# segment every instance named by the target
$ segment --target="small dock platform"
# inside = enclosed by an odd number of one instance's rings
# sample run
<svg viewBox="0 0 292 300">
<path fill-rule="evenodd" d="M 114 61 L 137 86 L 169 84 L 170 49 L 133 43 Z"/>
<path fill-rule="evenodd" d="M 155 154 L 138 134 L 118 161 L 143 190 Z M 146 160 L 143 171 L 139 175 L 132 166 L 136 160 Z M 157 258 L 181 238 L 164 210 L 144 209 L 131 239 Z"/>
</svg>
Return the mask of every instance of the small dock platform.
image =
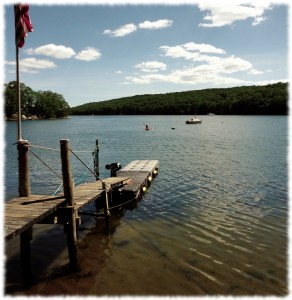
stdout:
<svg viewBox="0 0 292 300">
<path fill-rule="evenodd" d="M 155 178 L 158 173 L 159 164 L 158 160 L 137 160 L 133 161 L 117 172 L 117 177 L 127 177 L 132 179 L 121 191 L 122 195 L 127 198 L 143 194 L 148 188 L 151 184 L 153 179 Z"/>
</svg>

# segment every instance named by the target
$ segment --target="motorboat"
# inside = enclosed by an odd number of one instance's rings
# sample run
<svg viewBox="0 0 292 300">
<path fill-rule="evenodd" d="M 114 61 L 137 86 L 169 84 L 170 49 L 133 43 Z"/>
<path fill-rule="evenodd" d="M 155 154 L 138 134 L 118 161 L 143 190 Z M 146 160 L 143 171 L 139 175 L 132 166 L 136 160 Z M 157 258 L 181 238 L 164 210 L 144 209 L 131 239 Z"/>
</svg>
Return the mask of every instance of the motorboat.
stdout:
<svg viewBox="0 0 292 300">
<path fill-rule="evenodd" d="M 186 124 L 201 124 L 202 122 L 202 120 L 195 117 L 195 118 L 188 119 L 186 122 Z"/>
</svg>

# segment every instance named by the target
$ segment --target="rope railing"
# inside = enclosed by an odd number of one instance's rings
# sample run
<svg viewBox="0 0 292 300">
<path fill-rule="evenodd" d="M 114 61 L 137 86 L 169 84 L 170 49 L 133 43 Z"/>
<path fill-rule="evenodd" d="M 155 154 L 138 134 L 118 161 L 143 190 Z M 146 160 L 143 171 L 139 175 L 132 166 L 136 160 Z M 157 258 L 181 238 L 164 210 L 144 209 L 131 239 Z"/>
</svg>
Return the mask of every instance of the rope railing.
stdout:
<svg viewBox="0 0 292 300">
<path fill-rule="evenodd" d="M 60 179 L 63 180 L 63 178 L 58 174 L 47 164 L 37 155 L 30 149 L 30 152 L 38 159 L 50 170 Z"/>
<path fill-rule="evenodd" d="M 104 186 L 108 188 L 110 191 L 110 187 L 101 179 L 84 163 L 73 151 L 70 147 L 70 152 L 82 163 L 85 168 L 86 168 L 95 176 L 96 180 L 98 180 L 102 182 Z"/>
<path fill-rule="evenodd" d="M 112 197 L 112 190 L 110 186 L 97 175 L 100 173 L 96 172 L 95 166 L 98 168 L 98 162 L 96 165 L 96 160 L 98 160 L 98 144 L 93 151 L 79 150 L 73 150 L 70 147 L 69 150 L 72 154 L 83 166 L 86 170 L 84 172 L 81 177 L 80 184 L 87 171 L 91 173 L 97 181 L 101 181 L 104 191 L 105 189 L 106 197 L 107 198 L 110 193 L 110 197 Z M 50 147 L 46 147 L 37 145 L 33 145 L 28 143 L 28 147 L 31 154 L 39 160 L 43 164 L 61 180 L 61 183 L 53 194 L 53 196 L 57 194 L 63 184 L 63 177 L 53 170 L 53 168 L 47 163 L 38 155 L 32 150 L 32 148 L 41 149 L 41 150 L 58 151 L 60 152 L 62 150 Z M 123 206 L 137 199 L 140 195 L 140 193 L 134 197 L 125 202 L 119 204 L 114 206 L 108 207 L 108 199 L 106 199 L 107 209 L 107 213 L 109 214 L 109 210 L 115 209 Z M 89 165 L 88 165 L 75 153 L 91 153 L 93 156 Z M 94 170 L 91 169 L 92 163 L 94 163 Z"/>
<path fill-rule="evenodd" d="M 44 150 L 59 151 L 60 151 L 60 149 L 56 149 L 47 147 L 39 146 L 30 144 L 29 146 L 35 148 L 43 149 Z"/>
<path fill-rule="evenodd" d="M 94 151 L 80 150 L 75 150 L 73 151 L 70 147 L 70 152 L 74 155 L 77 160 L 80 161 L 83 166 L 94 176 L 97 181 L 101 181 L 104 186 L 109 190 L 110 190 L 110 186 L 107 185 L 95 172 L 91 170 L 90 166 L 95 160 L 96 147 L 95 147 Z M 31 153 L 42 163 L 60 179 L 63 181 L 63 177 L 58 174 L 42 159 L 35 153 L 31 150 L 31 148 L 35 148 L 45 150 L 56 151 L 60 151 L 60 149 L 58 149 L 36 145 L 29 144 L 30 150 Z M 92 153 L 93 157 L 88 167 L 76 153 Z M 53 195 L 55 195 L 61 187 L 63 183 L 61 183 L 57 190 L 55 191 Z M 86 173 L 85 171 L 81 177 L 83 179 Z M 82 179 L 78 182 L 82 183 Z"/>
<path fill-rule="evenodd" d="M 29 146 L 35 148 L 37 148 L 45 150 L 60 151 L 60 149 L 58 149 L 47 147 L 35 145 L 30 144 Z M 86 150 L 74 150 L 75 153 L 92 153 L 92 151 Z"/>
</svg>

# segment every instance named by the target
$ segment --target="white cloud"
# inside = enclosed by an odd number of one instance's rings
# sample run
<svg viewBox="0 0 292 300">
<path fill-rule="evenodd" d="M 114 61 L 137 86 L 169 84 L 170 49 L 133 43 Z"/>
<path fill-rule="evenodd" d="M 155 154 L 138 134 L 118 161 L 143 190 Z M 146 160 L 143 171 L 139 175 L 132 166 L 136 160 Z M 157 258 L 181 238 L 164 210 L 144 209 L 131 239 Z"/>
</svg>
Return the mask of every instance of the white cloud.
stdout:
<svg viewBox="0 0 292 300">
<path fill-rule="evenodd" d="M 134 67 L 139 69 L 144 72 L 157 72 L 161 70 L 165 70 L 166 68 L 166 64 L 160 62 L 154 61 L 146 61 L 148 62 L 143 62 L 134 66 Z"/>
<path fill-rule="evenodd" d="M 47 60 L 39 60 L 35 58 L 27 58 L 25 59 L 21 59 L 19 62 L 20 70 L 21 72 L 32 73 L 38 73 L 38 70 L 43 69 L 53 69 L 58 67 L 54 64 L 54 62 Z M 6 62 L 7 65 L 16 65 L 16 62 L 14 61 L 12 62 Z"/>
<path fill-rule="evenodd" d="M 249 18 L 253 18 L 254 20 L 252 23 L 254 26 L 259 24 L 266 19 L 263 16 L 266 10 L 271 9 L 269 1 L 254 1 L 253 3 L 249 3 L 243 4 L 239 1 L 235 1 L 227 4 L 221 3 L 200 2 L 198 6 L 201 11 L 207 11 L 207 13 L 203 18 L 205 22 L 198 25 L 204 27 L 219 27 L 227 25 L 230 25 L 236 21 L 245 20 Z"/>
<path fill-rule="evenodd" d="M 172 25 L 173 21 L 172 20 L 164 19 L 160 19 L 162 20 L 152 21 L 154 22 L 149 21 L 145 21 L 139 24 L 138 27 L 142 29 L 152 29 L 150 30 L 160 29 L 164 28 L 169 27 Z"/>
<path fill-rule="evenodd" d="M 159 19 L 161 20 L 153 21 L 154 22 L 149 21 L 145 21 L 138 24 L 138 26 L 133 23 L 126 24 L 114 30 L 106 29 L 103 33 L 110 36 L 115 37 L 122 37 L 130 34 L 134 32 L 139 28 L 140 29 L 148 29 L 153 30 L 165 28 L 171 26 L 173 22 L 172 20 L 164 19 Z"/>
<path fill-rule="evenodd" d="M 225 58 L 219 58 L 215 64 L 216 69 L 220 72 L 227 74 L 233 73 L 241 71 L 247 71 L 251 69 L 252 69 L 252 64 L 249 62 L 240 58 L 236 57 L 232 56 Z"/>
<path fill-rule="evenodd" d="M 201 53 L 223 54 L 226 52 L 223 49 L 217 48 L 209 44 L 197 44 L 192 42 L 184 44 L 173 46 L 161 46 L 160 49 L 164 52 L 165 56 L 171 57 L 174 58 L 182 58 L 187 60 L 198 61 L 212 61 L 218 58 L 214 57 L 216 56 L 202 55 Z"/>
<path fill-rule="evenodd" d="M 200 84 L 216 84 L 214 85 L 227 84 L 235 85 L 238 84 L 245 84 L 245 81 L 238 79 L 230 77 L 222 76 L 215 67 L 208 65 L 201 65 L 197 67 L 192 67 L 179 70 L 175 70 L 166 75 L 160 74 L 150 74 L 144 75 L 137 77 L 128 77 L 125 79 L 133 83 L 142 84 L 148 84 L 160 82 L 167 82 L 177 84 L 189 84 L 193 85 Z"/>
<path fill-rule="evenodd" d="M 197 44 L 193 42 L 190 42 L 183 45 L 183 46 L 186 50 L 191 51 L 198 51 L 202 53 L 209 53 L 224 54 L 226 53 L 223 49 L 217 48 L 209 44 Z"/>
<path fill-rule="evenodd" d="M 86 61 L 90 61 L 97 60 L 101 57 L 101 53 L 99 52 L 100 51 L 91 47 L 88 47 L 78 53 L 75 57 L 76 59 Z"/>
<path fill-rule="evenodd" d="M 191 42 L 183 45 L 171 46 L 161 46 L 160 48 L 164 53 L 165 56 L 175 58 L 181 58 L 186 60 L 190 60 L 194 62 L 205 62 L 211 65 L 218 70 L 223 73 L 234 73 L 234 72 L 251 70 L 253 65 L 249 62 L 240 58 L 232 56 L 226 57 L 221 57 L 210 55 L 202 55 L 201 52 L 205 52 L 222 54 L 226 53 L 223 49 L 217 48 L 209 44 L 198 44 Z"/>
<path fill-rule="evenodd" d="M 115 30 L 106 29 L 104 32 L 104 34 L 109 35 L 115 37 L 121 37 L 133 33 L 131 32 L 135 32 L 137 30 L 137 26 L 135 24 L 131 23 L 129 24 L 127 24 L 120 27 Z"/>
<path fill-rule="evenodd" d="M 224 50 L 208 44 L 198 44 L 192 42 L 181 45 L 171 46 L 164 46 L 160 47 L 166 57 L 174 58 L 187 60 L 199 64 L 195 66 L 191 65 L 181 69 L 174 70 L 168 73 L 163 73 L 135 75 L 125 79 L 129 82 L 140 84 L 147 84 L 161 82 L 166 82 L 178 84 L 190 84 L 194 85 L 199 84 L 232 85 L 246 84 L 246 81 L 230 76 L 230 74 L 235 74 L 240 72 L 244 72 L 255 75 L 261 73 L 261 71 L 254 69 L 252 64 L 248 61 L 233 55 L 229 56 L 215 56 L 212 54 L 227 54 Z M 144 62 L 134 67 L 139 68 L 144 71 L 154 70 L 159 71 L 158 65 L 162 63 L 153 61 L 154 62 Z M 163 63 L 161 67 L 165 65 Z M 165 70 L 162 67 L 161 70 Z"/>
<path fill-rule="evenodd" d="M 259 75 L 265 73 L 263 72 L 258 70 L 253 68 L 254 69 L 252 69 L 247 73 L 254 75 Z"/>
<path fill-rule="evenodd" d="M 72 48 L 61 45 L 49 44 L 48 45 L 44 45 L 34 49 L 31 48 L 26 50 L 26 53 L 32 55 L 36 55 L 34 54 L 40 55 L 44 55 L 53 57 L 59 59 L 66 59 L 70 58 L 76 54 L 74 50 Z"/>
<path fill-rule="evenodd" d="M 255 17 L 253 22 L 252 25 L 255 26 L 266 20 L 266 18 L 264 17 L 259 16 L 261 17 Z"/>
<path fill-rule="evenodd" d="M 174 58 L 183 58 L 189 60 L 194 60 L 198 58 L 199 57 L 199 53 L 197 52 L 193 53 L 189 51 L 186 50 L 185 47 L 181 46 L 182 45 L 179 45 L 175 46 L 161 46 L 160 49 L 164 52 L 165 56 L 171 57 Z"/>
</svg>

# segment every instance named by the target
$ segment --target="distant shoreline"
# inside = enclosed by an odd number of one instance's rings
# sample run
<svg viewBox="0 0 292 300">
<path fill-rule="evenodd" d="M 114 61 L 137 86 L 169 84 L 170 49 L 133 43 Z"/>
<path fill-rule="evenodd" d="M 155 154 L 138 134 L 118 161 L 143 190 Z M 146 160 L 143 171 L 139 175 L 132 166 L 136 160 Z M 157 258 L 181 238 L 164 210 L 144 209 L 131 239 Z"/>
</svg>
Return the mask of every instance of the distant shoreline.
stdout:
<svg viewBox="0 0 292 300">
<path fill-rule="evenodd" d="M 69 115 L 68 117 L 52 118 L 46 118 L 32 117 L 34 118 L 30 117 L 22 118 L 22 121 L 28 121 L 43 120 L 53 120 L 66 119 L 70 119 Z M 4 121 L 16 121 L 19 119 L 15 118 L 10 118 L 4 117 Z"/>
</svg>

